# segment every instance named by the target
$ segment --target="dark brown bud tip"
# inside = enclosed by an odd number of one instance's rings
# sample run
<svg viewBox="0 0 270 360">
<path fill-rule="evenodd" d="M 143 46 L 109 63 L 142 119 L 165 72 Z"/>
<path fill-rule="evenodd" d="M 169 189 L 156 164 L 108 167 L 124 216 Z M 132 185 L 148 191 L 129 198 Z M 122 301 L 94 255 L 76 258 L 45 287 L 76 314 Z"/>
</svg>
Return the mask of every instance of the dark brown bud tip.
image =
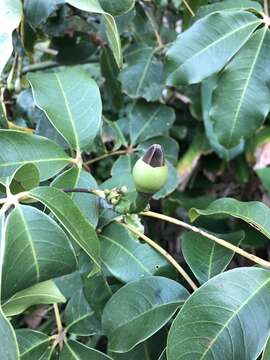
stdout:
<svg viewBox="0 0 270 360">
<path fill-rule="evenodd" d="M 142 159 L 145 163 L 153 167 L 160 167 L 165 165 L 165 160 L 164 151 L 162 146 L 158 144 L 153 144 L 153 145 L 149 147 L 147 151 L 145 153 Z"/>
</svg>

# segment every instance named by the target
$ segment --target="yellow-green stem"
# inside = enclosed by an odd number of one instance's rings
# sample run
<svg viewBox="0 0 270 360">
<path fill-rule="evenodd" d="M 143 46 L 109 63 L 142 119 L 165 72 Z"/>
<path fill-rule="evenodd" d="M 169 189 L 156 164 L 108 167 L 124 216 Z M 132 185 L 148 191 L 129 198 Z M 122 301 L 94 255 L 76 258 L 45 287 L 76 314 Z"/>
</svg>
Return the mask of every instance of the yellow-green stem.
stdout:
<svg viewBox="0 0 270 360">
<path fill-rule="evenodd" d="M 61 323 L 61 318 L 59 310 L 57 303 L 55 303 L 54 305 L 53 303 L 55 317 L 56 321 L 58 334 L 61 334 L 63 330 L 62 321 Z"/>
<path fill-rule="evenodd" d="M 186 272 L 177 262 L 168 252 L 155 242 L 151 239 L 139 231 L 134 227 L 128 224 L 123 223 L 124 226 L 132 232 L 139 237 L 156 250 L 168 260 L 181 275 L 195 292 L 196 288 L 197 290 L 197 286 Z"/>
<path fill-rule="evenodd" d="M 269 262 L 249 253 L 242 249 L 226 241 L 215 236 L 208 232 L 189 224 L 174 218 L 161 214 L 150 211 L 146 211 L 148 212 L 142 212 L 141 215 L 142 215 L 162 220 L 175 224 L 192 231 L 198 233 L 203 236 L 232 251 L 236 253 L 265 268 L 269 269 L 270 267 L 270 262 Z"/>
</svg>

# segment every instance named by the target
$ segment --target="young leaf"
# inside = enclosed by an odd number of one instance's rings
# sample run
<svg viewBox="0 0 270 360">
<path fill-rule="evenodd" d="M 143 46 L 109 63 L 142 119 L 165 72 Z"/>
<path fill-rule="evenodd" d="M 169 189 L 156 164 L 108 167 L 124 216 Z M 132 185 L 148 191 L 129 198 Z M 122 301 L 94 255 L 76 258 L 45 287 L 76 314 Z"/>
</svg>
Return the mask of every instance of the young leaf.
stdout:
<svg viewBox="0 0 270 360">
<path fill-rule="evenodd" d="M 94 139 L 99 131 L 101 124 L 102 104 L 99 90 L 95 81 L 91 79 L 88 73 L 81 68 L 66 68 L 58 72 L 48 73 L 29 73 L 28 78 L 32 88 L 34 99 L 38 107 L 44 111 L 53 125 L 58 131 L 67 141 L 73 149 L 79 150 L 89 145 Z"/>
<path fill-rule="evenodd" d="M 193 84 L 199 82 L 222 69 L 225 65 L 243 45 L 248 39 L 254 30 L 260 25 L 261 21 L 254 14 L 243 11 L 232 11 L 228 12 L 215 12 L 198 21 L 186 31 L 178 36 L 176 41 L 167 53 L 167 70 L 168 76 L 166 85 L 177 86 L 184 84 Z"/>
<path fill-rule="evenodd" d="M 195 360 L 211 359 L 216 360 L 230 360 L 234 358 L 238 360 L 257 359 L 262 350 L 270 331 L 270 310 L 268 304 L 270 300 L 270 272 L 259 268 L 240 268 L 223 273 L 208 281 L 189 298 L 182 308 L 174 321 L 169 333 L 168 340 L 167 354 L 168 360 L 190 359 Z"/>
<path fill-rule="evenodd" d="M 130 122 L 130 130 L 131 144 L 134 145 L 142 142 L 157 136 L 166 135 L 168 131 L 173 124 L 175 120 L 175 113 L 173 108 L 160 104 L 150 104 L 143 101 L 139 101 L 134 107 L 131 112 L 129 116 Z"/>
<path fill-rule="evenodd" d="M 52 141 L 42 137 L 24 133 L 19 131 L 7 130 L 0 130 L 0 144 L 1 148 L 6 150 L 1 152 L 0 157 L 0 177 L 6 177 L 12 175 L 18 168 L 25 164 L 30 162 L 37 166 L 40 174 L 41 181 L 51 178 L 59 172 L 72 161 L 67 154 L 56 144 Z"/>
<path fill-rule="evenodd" d="M 43 360 L 43 355 L 45 360 L 45 354 L 47 354 L 50 343 L 50 339 L 48 335 L 38 331 L 27 329 L 16 329 L 16 335 L 19 347 L 20 353 L 20 359 L 25 360 L 34 360 L 38 359 Z"/>
<path fill-rule="evenodd" d="M 13 175 L 9 178 L 10 182 L 9 183 L 10 191 L 14 194 L 21 192 L 27 191 L 35 187 L 39 186 L 40 180 L 39 170 L 38 169 L 36 165 L 31 163 L 28 163 L 23 165 L 15 171 Z"/>
<path fill-rule="evenodd" d="M 234 217 L 242 219 L 269 238 L 270 238 L 270 209 L 266 205 L 261 202 L 254 201 L 250 202 L 243 202 L 236 200 L 232 198 L 223 198 L 217 200 L 213 202 L 204 210 L 195 209 L 195 208 L 190 209 L 189 214 L 191 221 L 195 221 L 199 216 L 204 215 L 217 215 L 219 214 L 230 215 Z"/>
<path fill-rule="evenodd" d="M 234 256 L 233 252 L 221 246 L 197 233 L 189 232 L 183 235 L 182 240 L 182 249 L 185 260 L 201 284 L 213 277 L 224 271 Z M 226 234 L 218 235 L 217 236 L 237 246 L 239 246 L 245 235 L 244 231 L 238 231 L 238 232 Z"/>
<path fill-rule="evenodd" d="M 44 282 L 39 283 L 19 292 L 12 296 L 12 297 L 2 304 L 2 309 L 6 316 L 12 316 L 17 315 L 23 312 L 28 308 L 34 305 L 43 304 L 64 303 L 66 300 L 53 281 L 49 280 Z"/>
<path fill-rule="evenodd" d="M 65 309 L 64 318 L 66 328 L 69 333 L 75 334 L 81 336 L 90 336 L 95 334 L 100 331 L 100 324 L 96 317 L 94 312 L 86 300 L 84 294 L 83 289 L 81 289 L 74 294 L 68 303 Z"/>
<path fill-rule="evenodd" d="M 263 123 L 270 109 L 269 99 L 270 95 L 269 80 L 270 82 L 270 62 L 268 55 L 270 48 L 270 32 L 266 26 L 257 31 L 253 35 L 225 69 L 218 81 L 217 86 L 213 94 L 213 103 L 210 112 L 210 117 L 213 123 L 213 129 L 219 142 L 227 148 L 231 148 L 238 145 L 242 139 L 249 139 Z"/>
<path fill-rule="evenodd" d="M 96 182 L 94 178 L 87 172 L 81 168 L 76 168 L 74 167 L 59 175 L 50 185 L 59 189 L 76 188 L 97 189 L 98 187 Z M 91 194 L 75 193 L 70 193 L 69 196 L 80 209 L 84 215 L 91 223 L 95 228 L 98 221 L 98 211 L 99 209 L 98 204 L 98 200 L 97 196 Z"/>
<path fill-rule="evenodd" d="M 99 269 L 99 259 L 100 245 L 95 231 L 93 227 L 84 216 L 80 210 L 70 197 L 58 189 L 51 187 L 40 187 L 30 191 L 29 196 L 41 202 L 52 211 L 54 215 L 66 230 L 94 262 Z"/>
<path fill-rule="evenodd" d="M 114 223 L 104 228 L 100 236 L 101 248 L 101 259 L 112 275 L 122 282 L 129 282 L 146 276 L 153 275 L 168 265 L 167 261 L 159 254 L 146 244 L 142 244 L 136 239 L 130 235 L 130 234 L 122 225 Z"/>
<path fill-rule="evenodd" d="M 103 10 L 98 0 L 66 0 L 66 2 L 75 7 L 83 11 L 86 11 L 101 14 L 103 15 L 105 20 L 107 37 L 117 63 L 120 68 L 123 62 L 123 58 L 122 53 L 120 36 L 118 32 L 117 26 L 114 17 L 110 14 Z"/>
<path fill-rule="evenodd" d="M 188 297 L 189 293 L 183 286 L 172 280 L 156 276 L 142 279 L 129 283 L 116 292 L 107 303 L 104 310 L 102 320 L 103 329 L 109 340 L 109 347 L 112 352 L 127 352 L 143 341 L 151 336 L 164 326 L 173 315 L 177 309 Z"/>
<path fill-rule="evenodd" d="M 33 207 L 20 205 L 13 210 L 8 217 L 6 229 L 6 246 L 3 271 L 3 281 L 2 298 L 6 299 L 16 292 L 26 288 L 36 283 L 73 272 L 76 267 L 76 260 L 74 252 L 64 231 L 48 215 Z"/>
<path fill-rule="evenodd" d="M 0 34 L 0 76 L 4 68 L 11 55 L 13 50 L 12 33 L 14 29 L 18 27 L 21 20 L 23 11 L 22 4 L 20 0 L 4 0 L 6 1 L 1 1 L 0 6 L 0 21 L 1 25 Z"/>
<path fill-rule="evenodd" d="M 68 340 L 70 341 L 66 342 L 63 350 L 60 355 L 60 360 L 109 360 L 113 360 L 110 357 L 94 349 L 88 347 L 76 341 Z"/>
<path fill-rule="evenodd" d="M 129 51 L 125 58 L 127 62 L 128 66 L 120 73 L 119 78 L 122 84 L 123 91 L 129 96 L 134 99 L 143 98 L 148 101 L 157 101 L 162 94 L 162 91 L 164 87 L 163 80 L 163 64 L 155 56 L 155 49 L 151 47 L 139 45 Z"/>
</svg>

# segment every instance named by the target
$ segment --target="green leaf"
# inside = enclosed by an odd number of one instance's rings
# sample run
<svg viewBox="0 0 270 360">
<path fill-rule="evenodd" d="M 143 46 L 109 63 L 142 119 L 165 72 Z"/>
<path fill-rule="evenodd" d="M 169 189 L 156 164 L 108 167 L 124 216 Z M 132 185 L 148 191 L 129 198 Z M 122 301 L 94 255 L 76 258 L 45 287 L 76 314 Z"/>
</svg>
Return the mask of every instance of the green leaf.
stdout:
<svg viewBox="0 0 270 360">
<path fill-rule="evenodd" d="M 21 167 L 16 170 L 11 178 L 10 187 L 11 192 L 14 194 L 25 191 L 28 191 L 35 187 L 39 186 L 40 180 L 39 170 L 38 169 L 36 165 L 31 163 L 28 163 L 21 166 Z"/>
<path fill-rule="evenodd" d="M 140 45 L 132 48 L 126 55 L 125 58 L 127 62 L 127 65 L 119 76 L 119 80 L 121 81 L 123 90 L 127 95 L 134 99 L 143 98 L 149 101 L 157 101 L 161 97 L 164 84 L 163 65 L 161 61 L 156 58 L 155 53 L 156 52 L 155 48 L 143 45 Z"/>
<path fill-rule="evenodd" d="M 95 81 L 91 79 L 88 73 L 80 67 L 74 68 L 66 68 L 60 71 L 51 73 L 32 73 L 28 74 L 28 79 L 31 85 L 35 102 L 39 108 L 45 112 L 50 121 L 60 134 L 65 138 L 72 148 L 79 150 L 89 145 L 94 139 L 99 131 L 101 124 L 102 107 L 100 93 Z"/>
<path fill-rule="evenodd" d="M 24 13 L 26 18 L 30 25 L 34 26 L 32 27 L 37 27 L 43 23 L 57 8 L 58 4 L 65 1 L 59 0 L 34 0 L 36 1 L 29 0 L 25 0 L 24 3 Z"/>
<path fill-rule="evenodd" d="M 1 152 L 0 157 L 0 177 L 6 177 L 12 175 L 18 168 L 25 164 L 30 162 L 37 166 L 40 174 L 40 178 L 42 181 L 50 178 L 57 174 L 66 166 L 71 163 L 71 160 L 67 154 L 56 144 L 50 140 L 39 136 L 24 133 L 19 131 L 7 130 L 0 130 L 0 144 L 1 148 L 6 150 Z"/>
<path fill-rule="evenodd" d="M 17 315 L 23 312 L 28 308 L 34 305 L 43 304 L 64 303 L 66 300 L 53 281 L 49 279 L 49 281 L 42 282 L 34 285 L 33 286 L 19 292 L 18 292 L 5 302 L 2 305 L 2 309 L 6 316 L 12 316 Z"/>
<path fill-rule="evenodd" d="M 117 63 L 120 68 L 123 62 L 123 58 L 122 53 L 120 36 L 118 32 L 117 26 L 114 17 L 110 14 L 103 10 L 98 0 L 66 0 L 67 3 L 83 11 L 94 12 L 92 13 L 102 14 L 104 17 L 106 28 L 107 37 Z"/>
<path fill-rule="evenodd" d="M 261 360 L 268 360 L 270 357 L 270 337 L 267 342 L 263 353 L 262 358 Z"/>
<path fill-rule="evenodd" d="M 2 311 L 1 306 L 0 307 L 0 358 L 4 360 L 4 359 L 9 360 L 19 360 L 19 350 L 18 345 L 13 327 L 12 326 L 5 316 Z"/>
<path fill-rule="evenodd" d="M 94 349 L 88 347 L 76 341 L 68 340 L 70 341 L 66 342 L 63 350 L 60 355 L 60 360 L 109 360 L 113 360 L 110 357 Z"/>
<path fill-rule="evenodd" d="M 168 76 L 166 85 L 177 86 L 184 84 L 193 84 L 199 82 L 222 69 L 225 65 L 243 45 L 248 39 L 254 30 L 260 25 L 261 21 L 254 14 L 243 11 L 232 11 L 228 12 L 216 12 L 198 21 L 186 31 L 178 36 L 176 41 L 167 53 L 167 70 Z"/>
<path fill-rule="evenodd" d="M 84 216 L 77 206 L 68 195 L 53 187 L 40 187 L 30 191 L 29 196 L 41 202 L 52 211 L 52 212 L 61 224 L 77 243 L 88 255 L 94 262 L 99 269 L 99 242 L 97 236 L 93 227 Z"/>
<path fill-rule="evenodd" d="M 20 359 L 25 360 L 38 360 L 36 359 L 42 360 L 47 353 L 50 345 L 50 340 L 49 336 L 41 332 L 29 329 L 19 329 L 15 331 L 19 347 L 20 353 Z"/>
<path fill-rule="evenodd" d="M 86 300 L 84 294 L 83 289 L 81 289 L 74 294 L 68 303 L 65 309 L 64 318 L 65 325 L 68 332 L 74 334 L 81 336 L 90 336 L 95 334 L 100 331 L 100 324 L 96 317 L 94 312 Z"/>
<path fill-rule="evenodd" d="M 90 189 L 97 189 L 98 187 L 96 182 L 92 175 L 81 168 L 72 168 L 59 175 L 50 185 L 59 189 L 83 188 Z M 97 196 L 91 194 L 79 193 L 70 193 L 69 196 L 80 209 L 83 214 L 91 223 L 95 228 L 98 221 L 98 211 L 99 209 L 98 204 L 98 200 Z"/>
<path fill-rule="evenodd" d="M 249 0 L 226 0 L 224 1 L 207 5 L 200 7 L 197 13 L 195 18 L 196 20 L 198 19 L 206 16 L 213 12 L 225 10 L 233 11 L 242 9 L 245 10 L 254 9 L 259 12 L 263 11 L 261 4 L 260 5 L 257 1 Z"/>
<path fill-rule="evenodd" d="M 147 339 L 164 326 L 173 315 L 179 306 L 188 298 L 189 294 L 183 286 L 172 280 L 160 277 L 148 277 L 127 284 L 115 293 L 107 303 L 104 310 L 102 320 L 103 329 L 109 340 L 109 349 L 114 352 L 127 352 L 143 341 Z"/>
<path fill-rule="evenodd" d="M 189 214 L 191 221 L 196 220 L 199 216 L 204 215 L 219 215 L 217 214 L 229 215 L 243 220 L 265 235 L 266 237 L 270 238 L 270 209 L 266 205 L 261 202 L 254 201 L 248 202 L 243 202 L 236 200 L 232 198 L 222 198 L 213 202 L 204 210 L 195 209 L 195 208 L 190 209 Z"/>
<path fill-rule="evenodd" d="M 152 103 L 150 104 L 143 101 L 139 101 L 133 108 L 129 116 L 130 122 L 130 132 L 131 144 L 134 145 L 142 142 L 157 136 L 166 135 L 173 124 L 175 120 L 175 113 L 173 108 L 160 104 Z"/>
<path fill-rule="evenodd" d="M 201 284 L 213 277 L 224 271 L 231 261 L 235 253 L 221 246 L 199 234 L 191 232 L 183 234 L 182 241 L 182 249 L 185 260 Z M 238 232 L 226 234 L 214 234 L 217 236 L 238 247 L 246 234 L 242 231 L 238 231 Z"/>
<path fill-rule="evenodd" d="M 166 349 L 165 349 L 160 356 L 158 360 L 167 360 L 166 351 Z"/>
<path fill-rule="evenodd" d="M 64 231 L 48 215 L 33 207 L 20 205 L 13 210 L 8 217 L 6 229 L 6 247 L 4 261 L 2 298 L 6 299 L 16 292 L 26 288 L 36 283 L 73 272 L 76 267 L 76 260 L 74 252 Z"/>
<path fill-rule="evenodd" d="M 11 55 L 13 50 L 12 33 L 14 29 L 18 27 L 21 20 L 23 11 L 22 4 L 20 0 L 5 0 L 0 2 L 0 21 L 1 25 L 0 34 L 0 76 L 5 66 Z"/>
<path fill-rule="evenodd" d="M 216 360 L 224 359 L 250 360 L 257 359 L 262 350 L 270 331 L 270 310 L 268 304 L 270 300 L 270 271 L 256 268 L 239 268 L 224 273 L 213 278 L 191 295 L 180 311 L 173 323 L 169 333 L 168 340 L 167 354 L 168 360 L 190 359 L 195 360 L 211 359 Z"/>
<path fill-rule="evenodd" d="M 217 85 L 218 76 L 212 76 L 202 82 L 201 91 L 201 95 L 203 115 L 203 120 L 207 138 L 213 150 L 217 153 L 219 157 L 228 161 L 234 158 L 238 155 L 244 151 L 244 142 L 242 139 L 236 147 L 229 149 L 226 148 L 222 145 L 219 142 L 213 128 L 213 123 L 211 120 L 209 115 L 212 104 L 213 91 Z"/>
<path fill-rule="evenodd" d="M 249 139 L 263 123 L 270 109 L 269 99 L 270 95 L 269 80 L 270 82 L 270 62 L 267 55 L 270 49 L 270 32 L 266 26 L 259 30 L 248 40 L 244 46 L 225 69 L 218 81 L 217 86 L 213 94 L 213 103 L 210 112 L 210 117 L 213 123 L 213 129 L 219 142 L 228 149 L 238 145 L 242 139 Z"/>
<path fill-rule="evenodd" d="M 262 183 L 266 190 L 270 193 L 270 167 L 256 170 L 256 172 L 260 179 Z"/>
<path fill-rule="evenodd" d="M 122 225 L 114 223 L 104 228 L 100 236 L 101 248 L 101 260 L 105 265 L 106 267 L 114 277 L 123 282 L 129 282 L 146 276 L 153 275 L 168 265 L 167 261 L 160 254 L 155 251 L 147 244 L 142 244 L 127 231 Z"/>
<path fill-rule="evenodd" d="M 100 3 L 103 9 L 107 12 L 113 15 L 113 16 L 117 16 L 122 15 L 132 10 L 135 4 L 135 0 L 120 0 L 122 1 L 116 0 L 100 0 Z"/>
</svg>

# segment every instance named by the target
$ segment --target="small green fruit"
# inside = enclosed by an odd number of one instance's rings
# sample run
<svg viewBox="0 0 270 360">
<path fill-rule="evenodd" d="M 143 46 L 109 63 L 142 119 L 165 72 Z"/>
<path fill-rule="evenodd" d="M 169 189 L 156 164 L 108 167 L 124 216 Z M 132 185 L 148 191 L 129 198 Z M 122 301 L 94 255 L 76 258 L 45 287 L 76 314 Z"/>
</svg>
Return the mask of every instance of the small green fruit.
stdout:
<svg viewBox="0 0 270 360">
<path fill-rule="evenodd" d="M 137 191 L 149 194 L 153 194 L 157 192 L 166 184 L 168 177 L 168 169 L 164 159 L 164 153 L 163 149 L 160 145 L 154 144 L 147 150 L 143 157 L 138 160 L 135 165 L 133 169 L 133 177 Z"/>
</svg>

